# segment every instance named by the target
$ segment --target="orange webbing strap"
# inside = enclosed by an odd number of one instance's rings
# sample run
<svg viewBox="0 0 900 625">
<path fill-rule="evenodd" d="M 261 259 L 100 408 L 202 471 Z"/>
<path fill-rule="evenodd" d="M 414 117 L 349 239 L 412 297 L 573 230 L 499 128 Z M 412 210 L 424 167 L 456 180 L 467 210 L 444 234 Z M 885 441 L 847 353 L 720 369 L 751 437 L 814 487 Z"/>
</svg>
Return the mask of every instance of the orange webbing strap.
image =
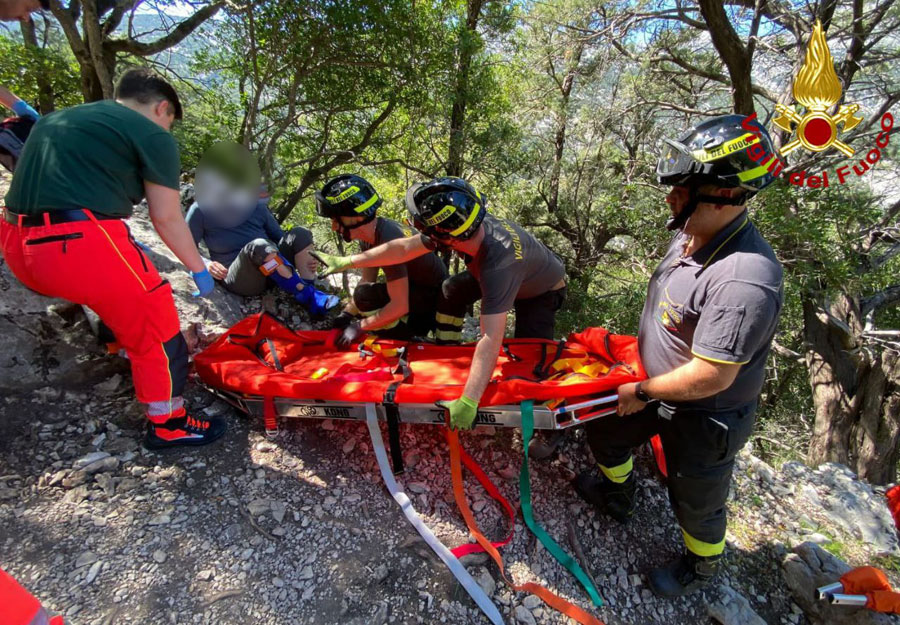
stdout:
<svg viewBox="0 0 900 625">
<path fill-rule="evenodd" d="M 471 534 L 481 546 L 493 559 L 507 584 L 515 590 L 529 592 L 539 597 L 548 605 L 584 625 L 604 625 L 601 621 L 581 608 L 561 598 L 539 584 L 528 582 L 520 585 L 514 584 L 506 574 L 502 558 L 497 550 L 485 537 L 480 531 L 467 502 L 463 486 L 461 459 L 461 450 L 457 431 L 446 428 L 446 434 L 450 451 L 452 485 L 455 499 Z"/>
<path fill-rule="evenodd" d="M 514 535 L 516 510 L 500 492 L 490 479 L 470 455 L 463 449 L 459 447 L 462 463 L 476 478 L 488 494 L 503 507 L 509 519 L 509 532 L 504 540 L 491 542 L 492 546 L 498 549 L 508 544 L 512 539 Z M 478 542 L 463 544 L 450 551 L 458 558 L 471 554 L 484 552 L 484 548 Z"/>
<path fill-rule="evenodd" d="M 277 413 L 274 401 L 274 397 L 270 396 L 265 396 L 263 402 L 263 407 L 264 425 L 267 437 L 271 438 L 277 436 L 278 432 Z"/>
</svg>

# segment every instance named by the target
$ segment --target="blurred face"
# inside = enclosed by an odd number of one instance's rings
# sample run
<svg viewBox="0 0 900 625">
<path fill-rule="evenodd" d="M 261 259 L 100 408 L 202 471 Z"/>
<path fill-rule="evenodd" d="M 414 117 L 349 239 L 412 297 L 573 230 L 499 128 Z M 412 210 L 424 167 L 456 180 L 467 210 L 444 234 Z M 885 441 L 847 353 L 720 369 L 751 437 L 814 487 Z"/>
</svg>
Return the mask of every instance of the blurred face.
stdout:
<svg viewBox="0 0 900 625">
<path fill-rule="evenodd" d="M 25 20 L 30 20 L 30 13 L 40 9 L 40 5 L 38 0 L 0 0 L 0 20 L 4 21 Z"/>
<path fill-rule="evenodd" d="M 253 212 L 257 203 L 257 193 L 255 188 L 239 184 L 222 172 L 212 167 L 201 167 L 197 168 L 195 179 L 195 197 L 204 214 L 214 218 L 215 223 L 222 227 L 235 227 L 245 222 Z"/>
</svg>

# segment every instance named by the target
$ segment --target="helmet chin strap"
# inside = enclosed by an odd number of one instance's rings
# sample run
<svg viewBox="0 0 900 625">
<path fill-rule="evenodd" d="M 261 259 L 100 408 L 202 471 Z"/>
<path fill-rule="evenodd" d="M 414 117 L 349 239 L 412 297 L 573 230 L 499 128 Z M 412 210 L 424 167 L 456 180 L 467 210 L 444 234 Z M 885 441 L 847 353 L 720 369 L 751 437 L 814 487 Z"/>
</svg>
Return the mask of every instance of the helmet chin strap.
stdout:
<svg viewBox="0 0 900 625">
<path fill-rule="evenodd" d="M 343 221 L 339 220 L 340 226 L 340 233 L 344 242 L 349 243 L 353 240 L 350 235 L 352 230 L 353 230 L 369 223 L 375 219 L 377 215 L 373 214 L 362 221 L 351 226 L 344 225 Z"/>
<path fill-rule="evenodd" d="M 666 229 L 670 231 L 679 230 L 683 230 L 689 220 L 694 213 L 700 202 L 723 206 L 737 204 L 746 201 L 746 198 L 737 199 L 733 198 L 712 195 L 700 194 L 698 190 L 700 186 L 691 186 L 689 197 L 687 202 L 678 215 L 669 218 L 666 223 Z"/>
</svg>

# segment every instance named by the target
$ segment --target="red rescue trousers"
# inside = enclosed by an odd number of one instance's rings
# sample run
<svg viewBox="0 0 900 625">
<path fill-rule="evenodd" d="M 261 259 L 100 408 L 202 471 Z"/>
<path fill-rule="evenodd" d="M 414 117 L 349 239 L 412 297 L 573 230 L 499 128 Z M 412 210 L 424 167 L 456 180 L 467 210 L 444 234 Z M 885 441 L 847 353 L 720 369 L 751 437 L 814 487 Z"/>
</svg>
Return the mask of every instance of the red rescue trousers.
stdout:
<svg viewBox="0 0 900 625">
<path fill-rule="evenodd" d="M 24 285 L 39 293 L 90 307 L 114 333 L 117 341 L 126 351 L 131 362 L 134 386 L 138 400 L 144 403 L 163 402 L 182 394 L 188 371 L 188 350 L 182 335 L 170 284 L 161 278 L 153 265 L 131 236 L 124 221 L 116 219 L 97 220 L 90 211 L 83 211 L 89 220 L 52 224 L 47 219 L 44 226 L 27 226 L 9 223 L 5 218 L 0 218 L 0 250 L 11 270 Z"/>
<path fill-rule="evenodd" d="M 63 618 L 58 616 L 51 619 L 38 600 L 30 594 L 9 575 L 0 568 L 0 624 L 5 625 L 63 625 Z"/>
</svg>

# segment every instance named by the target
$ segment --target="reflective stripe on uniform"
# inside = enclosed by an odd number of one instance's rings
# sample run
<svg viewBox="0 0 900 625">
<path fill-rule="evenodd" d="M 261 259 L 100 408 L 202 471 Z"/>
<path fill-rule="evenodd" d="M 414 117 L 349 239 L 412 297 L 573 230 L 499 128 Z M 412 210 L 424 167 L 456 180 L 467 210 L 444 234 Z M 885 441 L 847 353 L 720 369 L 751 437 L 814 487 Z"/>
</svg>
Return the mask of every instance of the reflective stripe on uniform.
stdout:
<svg viewBox="0 0 900 625">
<path fill-rule="evenodd" d="M 435 338 L 439 340 L 448 341 L 460 341 L 462 338 L 462 331 L 451 331 L 439 329 L 435 331 Z"/>
<path fill-rule="evenodd" d="M 439 312 L 437 312 L 435 316 L 436 322 L 440 324 L 446 324 L 455 326 L 462 327 L 464 323 L 464 319 L 462 318 Z"/>
<path fill-rule="evenodd" d="M 708 543 L 695 538 L 681 527 L 685 544 L 688 550 L 697 555 L 703 557 L 709 557 L 718 555 L 724 552 L 725 544 L 725 538 L 716 543 Z"/>
<path fill-rule="evenodd" d="M 603 474 L 611 481 L 619 484 L 624 483 L 632 472 L 633 468 L 633 457 L 630 457 L 625 463 L 612 467 L 607 467 L 601 464 L 598 465 Z"/>
</svg>

